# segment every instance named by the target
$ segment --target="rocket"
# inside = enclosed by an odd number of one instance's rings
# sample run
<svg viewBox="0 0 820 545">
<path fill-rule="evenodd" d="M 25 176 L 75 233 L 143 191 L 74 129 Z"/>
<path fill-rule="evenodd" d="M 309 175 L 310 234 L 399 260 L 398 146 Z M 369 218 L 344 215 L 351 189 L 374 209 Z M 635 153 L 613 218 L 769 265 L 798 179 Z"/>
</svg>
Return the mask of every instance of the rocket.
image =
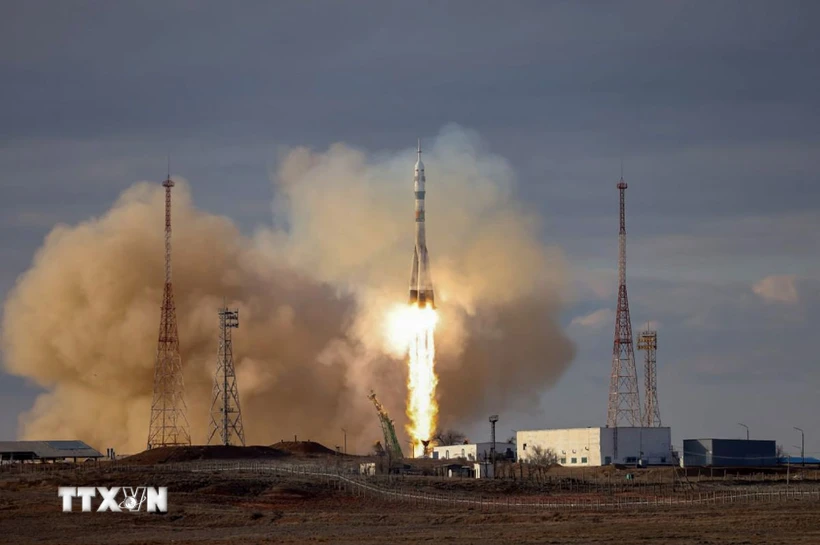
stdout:
<svg viewBox="0 0 820 545">
<path fill-rule="evenodd" d="M 429 267 L 428 251 L 426 246 L 425 223 L 425 176 L 424 165 L 421 159 L 421 149 L 419 140 L 414 176 L 415 204 L 415 245 L 413 254 L 409 293 L 409 303 L 417 305 L 421 308 L 428 306 L 435 308 L 433 287 Z"/>
</svg>

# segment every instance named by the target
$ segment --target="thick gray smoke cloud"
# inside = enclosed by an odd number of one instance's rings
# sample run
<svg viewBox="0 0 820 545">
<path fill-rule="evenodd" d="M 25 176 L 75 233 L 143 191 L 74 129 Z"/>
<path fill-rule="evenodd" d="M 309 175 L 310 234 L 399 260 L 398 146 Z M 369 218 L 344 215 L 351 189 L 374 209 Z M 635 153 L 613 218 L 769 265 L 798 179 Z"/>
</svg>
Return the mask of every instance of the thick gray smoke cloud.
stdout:
<svg viewBox="0 0 820 545">
<path fill-rule="evenodd" d="M 217 310 L 223 299 L 240 309 L 240 328 L 234 332 L 236 364 L 248 442 L 262 445 L 295 435 L 338 445 L 339 427 L 347 427 L 349 443 L 362 451 L 381 436 L 373 409 L 365 395 L 373 387 L 398 423 L 404 423 L 405 363 L 385 334 L 388 310 L 405 301 L 413 237 L 412 150 L 372 157 L 339 143 L 322 154 L 296 148 L 285 155 L 275 176 L 274 225 L 259 229 L 252 238 L 243 236 L 230 220 L 195 209 L 184 181 L 174 191 L 173 277 L 193 442 L 205 442 L 216 349 Z M 159 184 L 140 183 L 127 190 L 106 215 L 73 227 L 59 226 L 52 231 L 5 304 L 2 341 L 8 372 L 28 377 L 48 390 L 21 419 L 21 435 L 26 438 L 81 438 L 101 448 L 113 446 L 124 452 L 142 450 L 146 441 L 163 274 L 163 192 Z M 442 425 L 463 425 L 491 410 L 533 408 L 539 394 L 559 377 L 571 360 L 575 350 L 556 322 L 565 279 L 562 253 L 538 242 L 539 219 L 514 200 L 512 171 L 504 160 L 483 151 L 478 137 L 457 127 L 447 127 L 425 151 L 428 182 L 428 243 L 441 317 L 437 331 L 440 413 Z"/>
</svg>

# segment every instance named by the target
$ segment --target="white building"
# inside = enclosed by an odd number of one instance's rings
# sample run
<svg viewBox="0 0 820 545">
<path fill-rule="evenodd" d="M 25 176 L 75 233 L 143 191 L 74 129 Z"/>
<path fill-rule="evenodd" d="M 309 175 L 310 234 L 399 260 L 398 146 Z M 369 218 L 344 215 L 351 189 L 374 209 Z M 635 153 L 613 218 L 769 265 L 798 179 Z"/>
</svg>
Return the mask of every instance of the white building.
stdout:
<svg viewBox="0 0 820 545">
<path fill-rule="evenodd" d="M 489 462 L 474 462 L 474 473 L 476 479 L 488 478 L 490 479 L 494 478 L 494 465 Z"/>
<path fill-rule="evenodd" d="M 461 459 L 469 461 L 476 461 L 489 459 L 492 448 L 492 442 L 481 442 L 483 443 L 450 445 L 444 446 L 436 446 L 432 448 L 431 455 L 432 459 Z M 516 447 L 514 443 L 496 442 L 496 451 L 500 457 L 510 456 L 514 458 L 516 451 Z"/>
<path fill-rule="evenodd" d="M 663 465 L 673 463 L 671 452 L 671 429 L 667 427 L 642 428 L 638 427 L 590 427 L 583 428 L 517 431 L 517 455 L 519 461 L 525 462 L 532 457 L 537 446 L 544 450 L 551 450 L 559 464 L 570 467 L 607 465 L 612 463 L 625 464 L 636 464 L 640 458 L 645 465 Z"/>
</svg>

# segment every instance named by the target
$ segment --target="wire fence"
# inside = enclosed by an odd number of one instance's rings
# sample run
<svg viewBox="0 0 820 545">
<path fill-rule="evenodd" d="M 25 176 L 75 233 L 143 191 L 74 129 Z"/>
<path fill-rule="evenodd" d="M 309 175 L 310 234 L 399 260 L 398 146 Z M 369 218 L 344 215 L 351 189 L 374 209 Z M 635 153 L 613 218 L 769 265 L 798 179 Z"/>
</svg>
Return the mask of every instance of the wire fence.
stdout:
<svg viewBox="0 0 820 545">
<path fill-rule="evenodd" d="M 695 506 L 812 501 L 820 502 L 820 487 L 805 489 L 790 487 L 775 489 L 735 489 L 707 491 L 684 491 L 673 494 L 654 494 L 652 489 L 635 488 L 614 494 L 586 493 L 530 494 L 523 495 L 510 493 L 488 496 L 478 493 L 421 491 L 416 488 L 432 481 L 396 478 L 384 478 L 358 475 L 357 468 L 340 464 L 290 464 L 266 461 L 214 461 L 170 463 L 148 466 L 120 463 L 98 464 L 78 464 L 68 469 L 61 464 L 30 464 L 21 472 L 32 473 L 59 471 L 81 474 L 102 470 L 115 472 L 194 473 L 236 472 L 243 477 L 252 479 L 267 476 L 302 479 L 322 484 L 341 493 L 371 501 L 399 503 L 404 505 L 490 510 L 542 511 L 547 510 L 609 510 L 654 509 Z"/>
</svg>

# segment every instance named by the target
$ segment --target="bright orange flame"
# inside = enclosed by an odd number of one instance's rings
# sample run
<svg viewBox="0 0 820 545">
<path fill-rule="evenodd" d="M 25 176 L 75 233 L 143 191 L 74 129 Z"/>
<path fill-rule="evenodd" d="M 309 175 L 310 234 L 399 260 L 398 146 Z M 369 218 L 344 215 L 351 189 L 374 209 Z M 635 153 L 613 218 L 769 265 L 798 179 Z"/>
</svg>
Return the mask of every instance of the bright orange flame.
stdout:
<svg viewBox="0 0 820 545">
<path fill-rule="evenodd" d="M 393 347 L 408 352 L 408 396 L 406 413 L 410 419 L 407 429 L 413 444 L 414 456 L 422 456 L 424 449 L 422 441 L 429 441 L 435 429 L 438 410 L 435 393 L 438 380 L 435 373 L 435 355 L 434 332 L 438 319 L 437 311 L 429 307 L 420 308 L 414 305 L 399 307 L 391 314 L 388 323 L 388 338 Z"/>
</svg>

